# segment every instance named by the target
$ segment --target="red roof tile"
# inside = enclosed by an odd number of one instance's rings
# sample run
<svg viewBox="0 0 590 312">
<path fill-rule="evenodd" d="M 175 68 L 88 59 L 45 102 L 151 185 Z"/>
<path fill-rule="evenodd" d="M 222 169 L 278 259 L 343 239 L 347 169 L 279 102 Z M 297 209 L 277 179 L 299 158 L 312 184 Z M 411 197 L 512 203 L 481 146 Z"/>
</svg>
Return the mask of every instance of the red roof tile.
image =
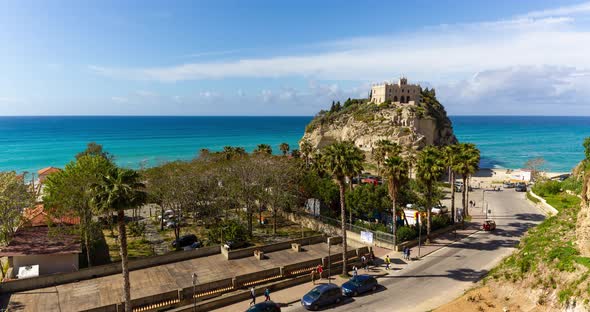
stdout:
<svg viewBox="0 0 590 312">
<path fill-rule="evenodd" d="M 16 231 L 8 245 L 0 249 L 0 256 L 13 256 L 36 255 L 63 254 L 81 253 L 81 246 L 76 235 L 68 234 L 60 232 L 57 228 L 39 227 L 31 227 L 27 228 L 21 228 Z"/>
<path fill-rule="evenodd" d="M 61 171 L 61 169 L 54 167 L 47 167 L 42 169 L 41 169 L 37 172 L 39 176 L 40 175 L 45 175 Z"/>
<path fill-rule="evenodd" d="M 40 226 L 47 226 L 50 222 L 54 224 L 71 225 L 76 225 L 80 223 L 80 218 L 78 217 L 63 216 L 59 218 L 49 216 L 47 212 L 45 211 L 44 204 L 38 204 L 33 208 L 25 208 L 23 213 L 23 217 L 26 221 L 22 225 L 35 227 Z"/>
</svg>

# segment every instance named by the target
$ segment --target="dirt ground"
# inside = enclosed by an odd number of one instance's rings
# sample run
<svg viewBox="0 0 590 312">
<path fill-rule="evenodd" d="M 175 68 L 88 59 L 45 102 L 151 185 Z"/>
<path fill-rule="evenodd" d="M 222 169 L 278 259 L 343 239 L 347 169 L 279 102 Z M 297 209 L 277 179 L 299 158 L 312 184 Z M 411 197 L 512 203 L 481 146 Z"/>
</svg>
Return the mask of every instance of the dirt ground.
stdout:
<svg viewBox="0 0 590 312">
<path fill-rule="evenodd" d="M 537 305 L 530 300 L 529 296 L 516 289 L 508 289 L 504 287 L 492 288 L 489 286 L 481 286 L 468 291 L 462 296 L 449 303 L 442 306 L 434 310 L 436 312 L 453 312 L 457 311 L 466 312 L 473 312 L 496 311 L 509 312 L 550 311 L 550 310 Z"/>
</svg>

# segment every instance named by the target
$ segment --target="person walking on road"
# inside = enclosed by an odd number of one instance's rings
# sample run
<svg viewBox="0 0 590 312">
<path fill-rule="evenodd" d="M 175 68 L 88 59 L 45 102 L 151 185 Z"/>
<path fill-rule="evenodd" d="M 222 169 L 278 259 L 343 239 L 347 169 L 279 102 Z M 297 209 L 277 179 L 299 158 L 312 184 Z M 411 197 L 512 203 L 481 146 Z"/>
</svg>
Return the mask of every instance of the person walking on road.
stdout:
<svg viewBox="0 0 590 312">
<path fill-rule="evenodd" d="M 265 302 L 268 301 L 272 300 L 270 298 L 270 290 L 267 288 L 266 287 L 264 294 L 265 298 Z"/>
<path fill-rule="evenodd" d="M 311 277 L 312 284 L 315 285 L 315 278 L 316 270 L 314 267 L 311 271 L 310 275 Z"/>
<path fill-rule="evenodd" d="M 362 266 L 366 271 L 367 269 L 367 260 L 364 254 L 362 257 L 361 255 L 361 260 Z"/>
<path fill-rule="evenodd" d="M 411 261 L 411 250 L 409 247 L 407 250 L 407 259 Z"/>
<path fill-rule="evenodd" d="M 250 289 L 250 293 L 251 299 L 250 306 L 255 305 L 256 303 L 256 296 L 254 287 L 251 287 Z"/>
<path fill-rule="evenodd" d="M 385 260 L 386 267 L 384 268 L 387 270 L 391 269 L 390 268 L 391 258 L 390 260 L 389 255 L 386 255 Z"/>
<path fill-rule="evenodd" d="M 358 270 L 356 266 L 353 266 L 352 272 L 353 270 L 353 276 L 357 276 L 358 274 Z"/>
<path fill-rule="evenodd" d="M 407 251 L 408 247 L 404 247 L 403 250 L 403 259 L 406 260 L 407 260 Z"/>
</svg>

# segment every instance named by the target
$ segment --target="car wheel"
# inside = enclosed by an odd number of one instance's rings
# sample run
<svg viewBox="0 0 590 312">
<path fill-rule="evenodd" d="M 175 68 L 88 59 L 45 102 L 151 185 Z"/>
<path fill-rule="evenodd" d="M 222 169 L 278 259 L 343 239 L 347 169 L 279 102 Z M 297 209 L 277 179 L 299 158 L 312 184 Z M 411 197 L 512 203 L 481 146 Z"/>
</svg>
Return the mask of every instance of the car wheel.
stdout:
<svg viewBox="0 0 590 312">
<path fill-rule="evenodd" d="M 336 300 L 336 302 L 337 304 L 341 302 L 341 298 L 339 296 Z"/>
<path fill-rule="evenodd" d="M 319 306 L 316 304 L 314 305 L 313 306 L 312 304 L 311 309 L 315 311 L 319 310 Z"/>
<path fill-rule="evenodd" d="M 373 293 L 375 290 L 376 292 L 377 287 L 375 284 L 372 288 Z"/>
<path fill-rule="evenodd" d="M 358 291 L 354 291 L 356 292 L 353 292 L 353 296 L 358 296 Z"/>
</svg>

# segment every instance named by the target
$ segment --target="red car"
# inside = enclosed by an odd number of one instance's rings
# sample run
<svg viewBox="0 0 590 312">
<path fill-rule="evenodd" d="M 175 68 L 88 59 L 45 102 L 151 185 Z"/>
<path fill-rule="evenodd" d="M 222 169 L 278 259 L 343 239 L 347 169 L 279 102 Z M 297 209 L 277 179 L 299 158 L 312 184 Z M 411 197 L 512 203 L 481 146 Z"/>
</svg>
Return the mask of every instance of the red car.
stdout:
<svg viewBox="0 0 590 312">
<path fill-rule="evenodd" d="M 485 220 L 483 223 L 482 227 L 484 231 L 491 231 L 496 229 L 496 223 L 492 220 Z"/>
</svg>

